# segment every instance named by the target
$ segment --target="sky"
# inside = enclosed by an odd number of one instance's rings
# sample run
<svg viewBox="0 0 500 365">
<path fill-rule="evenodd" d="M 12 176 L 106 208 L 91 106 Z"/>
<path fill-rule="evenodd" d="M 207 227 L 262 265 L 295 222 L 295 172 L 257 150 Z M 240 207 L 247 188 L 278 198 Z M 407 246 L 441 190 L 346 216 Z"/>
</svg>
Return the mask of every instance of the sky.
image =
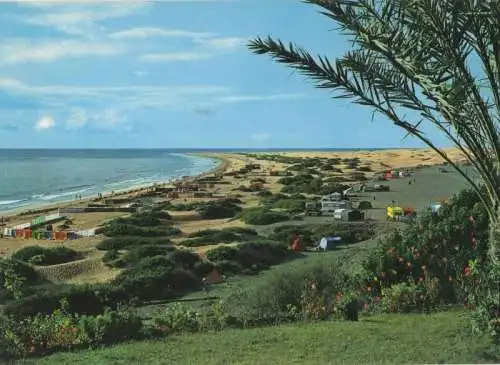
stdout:
<svg viewBox="0 0 500 365">
<path fill-rule="evenodd" d="M 136 1 L 34 2 L 0 3 L 0 148 L 327 148 L 422 147 L 416 139 L 405 138 L 405 133 L 381 115 L 372 119 L 372 110 L 346 101 L 333 99 L 327 91 L 315 89 L 306 78 L 267 57 L 250 54 L 246 46 L 250 38 L 270 35 L 287 42 L 292 40 L 315 54 L 325 54 L 335 59 L 349 50 L 349 42 L 334 30 L 334 24 L 314 7 L 296 0 L 164 0 L 157 2 Z M 434 139 L 442 146 L 445 142 L 437 134 Z"/>
</svg>

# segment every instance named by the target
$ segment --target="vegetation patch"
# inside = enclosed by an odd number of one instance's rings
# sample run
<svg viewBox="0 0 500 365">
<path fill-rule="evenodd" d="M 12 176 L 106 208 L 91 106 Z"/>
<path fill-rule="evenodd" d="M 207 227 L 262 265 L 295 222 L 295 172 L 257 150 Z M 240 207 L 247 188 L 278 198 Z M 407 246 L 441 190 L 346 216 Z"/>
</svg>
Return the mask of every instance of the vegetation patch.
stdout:
<svg viewBox="0 0 500 365">
<path fill-rule="evenodd" d="M 219 243 L 242 242 L 254 239 L 258 237 L 257 232 L 253 229 L 241 227 L 230 227 L 225 229 L 217 230 L 209 229 L 196 232 L 189 235 L 187 240 L 182 240 L 179 244 L 183 246 L 192 247 L 197 247 L 215 244 Z"/>
<path fill-rule="evenodd" d="M 60 264 L 76 260 L 83 256 L 75 250 L 63 246 L 46 248 L 39 246 L 27 246 L 15 252 L 12 256 L 13 260 L 18 260 L 27 263 L 39 266 L 44 266 Z"/>
<path fill-rule="evenodd" d="M 263 240 L 259 242 L 251 242 L 243 243 L 233 247 L 222 246 L 217 248 L 212 249 L 206 252 L 206 257 L 226 274 L 253 274 L 268 268 L 272 265 L 276 265 L 290 258 L 292 254 L 288 249 L 288 245 Z"/>
<path fill-rule="evenodd" d="M 267 225 L 279 222 L 286 221 L 290 219 L 289 215 L 281 212 L 277 212 L 273 211 L 263 208 L 256 209 L 250 209 L 243 213 L 240 217 L 241 220 L 247 224 L 254 225 Z"/>
<path fill-rule="evenodd" d="M 171 240 L 167 237 L 151 237 L 129 236 L 119 236 L 115 237 L 107 238 L 95 246 L 100 250 L 118 250 L 127 249 L 131 247 L 147 245 L 170 245 L 172 244 Z"/>
</svg>

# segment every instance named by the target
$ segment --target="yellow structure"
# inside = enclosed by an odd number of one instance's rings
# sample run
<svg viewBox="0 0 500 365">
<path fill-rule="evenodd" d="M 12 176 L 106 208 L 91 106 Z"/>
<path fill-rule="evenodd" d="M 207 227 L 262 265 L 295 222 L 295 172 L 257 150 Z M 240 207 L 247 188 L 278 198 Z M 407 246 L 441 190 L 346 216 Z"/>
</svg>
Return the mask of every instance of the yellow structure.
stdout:
<svg viewBox="0 0 500 365">
<path fill-rule="evenodd" d="M 404 215 L 404 211 L 403 208 L 399 207 L 392 206 L 388 206 L 387 208 L 387 212 L 386 216 L 388 220 L 394 220 L 398 219 L 395 217 L 399 216 L 403 216 Z"/>
</svg>

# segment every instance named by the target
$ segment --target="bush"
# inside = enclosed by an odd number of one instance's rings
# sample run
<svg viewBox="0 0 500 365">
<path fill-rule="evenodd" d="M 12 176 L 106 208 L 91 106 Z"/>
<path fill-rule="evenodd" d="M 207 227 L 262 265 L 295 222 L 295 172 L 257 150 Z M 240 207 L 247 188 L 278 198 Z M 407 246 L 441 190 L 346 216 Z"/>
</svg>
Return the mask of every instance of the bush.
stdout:
<svg viewBox="0 0 500 365">
<path fill-rule="evenodd" d="M 373 294 L 378 296 L 388 288 L 396 284 L 412 282 L 417 284 L 430 280 L 436 280 L 438 291 L 436 300 L 443 304 L 462 302 L 466 299 L 468 289 L 461 284 L 465 278 L 469 262 L 476 259 L 486 260 L 488 230 L 488 221 L 486 213 L 480 204 L 476 195 L 469 191 L 464 191 L 451 199 L 450 204 L 445 204 L 437 215 L 429 213 L 422 214 L 417 222 L 412 223 L 402 232 L 396 231 L 392 235 L 381 241 L 375 252 L 368 259 L 364 265 L 367 272 L 371 273 L 371 278 L 366 282 Z"/>
<path fill-rule="evenodd" d="M 176 248 L 173 246 L 145 245 L 133 247 L 127 252 L 123 256 L 120 260 L 118 267 L 123 267 L 133 265 L 138 263 L 145 258 L 156 256 L 164 256 L 176 251 Z"/>
<path fill-rule="evenodd" d="M 159 226 L 165 223 L 164 220 L 171 220 L 172 218 L 168 213 L 161 210 L 155 210 L 133 214 L 129 217 L 121 218 L 115 218 L 112 222 L 116 224 L 124 224 L 143 227 L 154 227 Z"/>
<path fill-rule="evenodd" d="M 69 248 L 62 246 L 50 248 L 45 248 L 38 246 L 28 246 L 19 250 L 12 255 L 13 259 L 41 266 L 53 265 L 72 261 L 80 257 L 79 253 Z"/>
<path fill-rule="evenodd" d="M 279 200 L 273 203 L 272 206 L 273 209 L 279 209 L 286 210 L 292 213 L 304 212 L 305 208 L 305 199 L 282 199 L 284 200 Z"/>
<path fill-rule="evenodd" d="M 58 308 L 60 301 L 65 298 L 68 303 L 68 311 L 72 313 L 85 314 L 92 315 L 102 313 L 105 307 L 112 303 L 106 303 L 103 297 L 96 292 L 95 288 L 89 285 L 69 285 L 65 286 L 52 287 L 40 290 L 34 294 L 20 299 L 8 304 L 5 308 L 6 314 L 15 316 L 17 318 L 23 318 L 37 314 L 49 314 Z"/>
<path fill-rule="evenodd" d="M 132 247 L 146 245 L 169 245 L 173 243 L 166 237 L 145 237 L 123 236 L 107 238 L 95 246 L 100 250 L 117 250 L 126 249 Z"/>
<path fill-rule="evenodd" d="M 276 323 L 283 321 L 302 319 L 325 319 L 333 315 L 337 307 L 337 301 L 340 301 L 342 293 L 356 288 L 358 284 L 358 279 L 349 276 L 342 270 L 339 264 L 315 264 L 295 267 L 291 270 L 281 270 L 267 280 L 258 282 L 255 286 L 245 288 L 236 295 L 229 298 L 230 313 L 242 321 L 249 323 L 255 322 Z"/>
<path fill-rule="evenodd" d="M 15 298 L 19 298 L 23 296 L 28 288 L 43 281 L 37 272 L 29 265 L 23 262 L 13 259 L 6 259 L 0 258 L 0 297 L 6 297 L 6 299 Z"/>
<path fill-rule="evenodd" d="M 287 246 L 273 242 L 263 242 L 244 243 L 234 247 L 221 246 L 210 250 L 206 252 L 207 259 L 219 267 L 225 274 L 251 273 L 255 273 L 268 268 L 273 265 L 281 263 L 291 256 Z"/>
<path fill-rule="evenodd" d="M 115 343 L 135 339 L 143 338 L 143 326 L 141 318 L 131 311 L 117 311 L 107 310 L 103 315 L 78 317 L 64 310 L 59 309 L 48 315 L 37 315 L 26 318 L 20 324 L 14 320 L 5 317 L 1 319 L 0 332 L 1 337 L 0 344 L 0 357 L 4 359 L 44 355 L 57 351 L 66 351 L 78 348 L 86 348 Z"/>
<path fill-rule="evenodd" d="M 103 257 L 102 260 L 107 266 L 112 267 L 120 267 L 124 266 L 124 262 L 120 260 L 120 254 L 118 250 L 113 249 L 106 251 L 106 252 Z"/>
<path fill-rule="evenodd" d="M 238 199 L 234 200 L 230 199 L 220 200 L 211 202 L 207 202 L 198 206 L 196 210 L 200 217 L 204 219 L 218 219 L 231 218 L 236 216 L 240 211 L 241 213 L 242 208 L 235 204 L 242 203 Z"/>
<path fill-rule="evenodd" d="M 112 281 L 112 285 L 119 287 L 126 293 L 129 298 L 137 298 L 141 300 L 147 300 L 167 298 L 195 289 L 199 288 L 201 282 L 193 272 L 180 268 L 178 263 L 170 256 L 155 256 L 145 258 L 129 268 L 122 272 Z"/>
<path fill-rule="evenodd" d="M 292 237 L 296 235 L 300 237 L 303 244 L 311 247 L 316 245 L 316 242 L 313 237 L 313 228 L 305 226 L 295 225 L 281 225 L 283 226 L 276 227 L 271 235 L 269 235 L 269 239 L 282 243 L 291 244 Z"/>
<path fill-rule="evenodd" d="M 215 230 L 209 229 L 195 232 L 187 236 L 192 238 L 180 242 L 180 245 L 191 247 L 197 247 L 219 243 L 240 242 L 246 241 L 254 238 L 258 236 L 256 231 L 250 228 L 238 227 L 232 227 L 219 230 Z"/>
<path fill-rule="evenodd" d="M 124 236 L 154 237 L 169 236 L 177 235 L 181 233 L 180 229 L 173 227 L 142 227 L 128 224 L 118 223 L 109 223 L 104 229 L 103 234 L 109 237 Z"/>
<path fill-rule="evenodd" d="M 241 215 L 241 220 L 247 224 L 256 225 L 266 225 L 275 223 L 285 221 L 290 219 L 288 215 L 283 213 L 275 212 L 269 210 L 263 209 L 256 210 L 250 210 Z"/>
</svg>

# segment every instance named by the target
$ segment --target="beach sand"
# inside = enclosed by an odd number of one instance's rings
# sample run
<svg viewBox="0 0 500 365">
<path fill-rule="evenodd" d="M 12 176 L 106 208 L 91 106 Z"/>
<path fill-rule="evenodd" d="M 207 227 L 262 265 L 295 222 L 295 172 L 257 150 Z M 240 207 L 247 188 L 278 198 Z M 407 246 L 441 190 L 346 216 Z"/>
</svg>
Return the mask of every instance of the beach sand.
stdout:
<svg viewBox="0 0 500 365">
<path fill-rule="evenodd" d="M 443 163 L 441 157 L 431 150 L 427 149 L 398 149 L 396 150 L 364 151 L 348 151 L 316 152 L 312 151 L 296 152 L 265 152 L 257 154 L 277 154 L 285 156 L 305 158 L 323 157 L 330 158 L 359 158 L 362 165 L 368 165 L 375 172 L 390 168 L 413 167 L 420 165 L 431 165 Z M 285 169 L 288 165 L 265 160 L 257 160 L 241 154 L 233 153 L 203 153 L 198 155 L 220 159 L 221 163 L 216 169 L 200 175 L 209 175 L 218 172 L 225 172 L 236 171 L 250 163 L 255 163 L 260 165 L 262 169 L 249 172 L 244 179 L 239 179 L 229 176 L 224 177 L 225 184 L 217 184 L 207 191 L 221 193 L 234 193 L 234 189 L 241 185 L 248 185 L 251 179 L 263 177 L 266 181 L 265 188 L 273 192 L 279 192 L 282 186 L 278 184 L 279 176 L 269 176 L 269 171 Z M 22 239 L 0 238 L 0 256 L 9 256 L 17 250 L 23 247 L 34 245 L 49 247 L 64 245 L 85 253 L 86 257 L 92 259 L 98 259 L 102 253 L 98 253 L 94 246 L 103 239 L 96 236 L 69 241 L 27 240 Z M 186 234 L 207 228 L 216 229 L 235 226 L 245 226 L 241 221 L 229 219 L 213 220 L 203 220 L 194 212 L 171 212 L 176 225 Z M 73 221 L 70 230 L 92 229 L 114 218 L 127 215 L 126 213 L 81 213 L 67 215 Z M 71 278 L 70 282 L 94 282 L 106 280 L 116 275 L 120 271 L 107 268 L 103 265 L 95 264 L 91 272 L 78 274 L 77 277 Z M 7 227 L 26 222 L 41 214 L 36 211 L 28 215 L 21 215 L 16 213 L 8 217 Z M 83 200 L 59 204 L 44 208 L 49 211 L 42 214 L 49 214 L 61 207 L 79 207 L 86 206 L 92 199 Z M 117 193 L 114 197 L 126 198 L 131 201 L 141 194 L 148 191 L 149 187 L 145 187 L 132 191 Z M 256 196 L 250 193 L 237 192 L 243 195 L 242 199 L 245 207 L 256 206 L 259 200 Z M 447 149 L 446 153 L 453 161 L 460 161 L 464 158 L 457 150 Z M 175 203 L 185 202 L 185 198 L 171 200 Z M 212 247 L 206 246 L 197 250 L 204 251 Z M 193 181 L 197 177 L 189 177 L 188 181 Z M 189 201 L 200 200 L 208 200 L 188 198 Z M 346 167 L 338 164 L 341 169 Z M 367 173 L 368 177 L 374 173 Z"/>
</svg>

